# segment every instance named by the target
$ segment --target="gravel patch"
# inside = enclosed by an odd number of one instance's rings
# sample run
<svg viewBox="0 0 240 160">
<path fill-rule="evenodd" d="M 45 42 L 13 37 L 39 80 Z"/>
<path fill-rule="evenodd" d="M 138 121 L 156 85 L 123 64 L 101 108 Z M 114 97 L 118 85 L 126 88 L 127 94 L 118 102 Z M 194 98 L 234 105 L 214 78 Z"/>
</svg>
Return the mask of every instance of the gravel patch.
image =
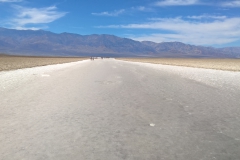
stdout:
<svg viewBox="0 0 240 160">
<path fill-rule="evenodd" d="M 68 57 L 37 57 L 19 56 L 6 56 L 0 55 L 0 71 L 13 70 L 25 68 L 29 68 L 39 66 L 44 66 L 48 65 L 65 63 L 74 62 L 86 59 L 87 58 L 82 58 L 72 57 L 74 58 Z"/>
</svg>

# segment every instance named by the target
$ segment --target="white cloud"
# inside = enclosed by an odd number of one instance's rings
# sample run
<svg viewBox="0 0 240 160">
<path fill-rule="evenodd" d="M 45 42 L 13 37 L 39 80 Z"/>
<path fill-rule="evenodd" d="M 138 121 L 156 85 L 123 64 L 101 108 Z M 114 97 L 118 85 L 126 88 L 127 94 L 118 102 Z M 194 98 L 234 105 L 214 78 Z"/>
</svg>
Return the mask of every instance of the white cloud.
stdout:
<svg viewBox="0 0 240 160">
<path fill-rule="evenodd" d="M 233 1 L 228 1 L 221 3 L 222 6 L 227 7 L 240 7 L 240 0 L 235 0 Z"/>
<path fill-rule="evenodd" d="M 24 0 L 22 0 L 0 0 L 0 2 L 20 2 Z"/>
<path fill-rule="evenodd" d="M 116 10 L 112 12 L 106 12 L 108 11 L 104 12 L 96 13 L 92 13 L 92 15 L 101 16 L 117 16 L 124 13 L 126 11 L 123 9 L 119 10 Z"/>
<path fill-rule="evenodd" d="M 154 10 L 151 8 L 142 6 L 138 6 L 136 7 L 132 7 L 131 9 L 133 10 L 145 12 L 151 12 Z"/>
<path fill-rule="evenodd" d="M 128 13 L 128 14 L 136 11 L 145 12 L 152 12 L 153 10 L 152 8 L 148 7 L 140 6 L 136 6 L 138 7 L 133 7 L 125 9 L 115 10 L 111 12 L 108 11 L 96 13 L 91 13 L 92 15 L 99 16 L 107 16 L 111 17 L 110 16 L 114 17 L 119 16 L 119 15 Z"/>
<path fill-rule="evenodd" d="M 13 28 L 20 29 L 37 29 L 46 28 L 46 26 L 44 27 L 26 27 L 29 25 L 34 25 L 45 24 L 50 23 L 66 15 L 66 12 L 58 12 L 56 7 L 54 6 L 42 8 L 29 8 L 18 6 L 13 7 L 15 8 L 17 12 L 16 16 L 12 19 L 11 18 L 10 23 Z"/>
<path fill-rule="evenodd" d="M 140 7 L 136 7 L 134 8 L 140 11 L 145 11 L 146 9 L 146 7 L 142 6 L 138 6 Z"/>
<path fill-rule="evenodd" d="M 201 19 L 225 19 L 228 17 L 226 16 L 220 16 L 206 15 L 201 15 L 199 16 L 187 16 L 187 18 L 192 19 L 200 20 Z"/>
<path fill-rule="evenodd" d="M 44 27 L 41 26 L 41 28 L 37 27 L 23 27 L 19 26 L 18 28 L 18 26 L 13 29 L 20 30 L 33 30 L 46 29 L 47 27 L 46 26 Z"/>
<path fill-rule="evenodd" d="M 194 5 L 199 3 L 199 1 L 197 0 L 161 0 L 163 1 L 159 1 L 154 4 L 157 6 L 179 6 Z"/>
<path fill-rule="evenodd" d="M 155 34 L 141 34 L 143 35 L 128 37 L 133 39 L 142 41 L 147 40 L 158 42 L 167 41 L 178 41 L 186 43 L 194 44 L 199 45 L 212 45 L 229 43 L 235 41 L 240 40 L 240 17 L 232 18 L 215 19 L 210 22 L 206 21 L 187 20 L 181 17 L 175 18 L 158 18 L 152 19 L 148 22 L 140 24 L 117 25 L 103 26 L 99 27 L 115 28 L 138 29 L 146 29 L 147 31 L 151 30 Z"/>
</svg>

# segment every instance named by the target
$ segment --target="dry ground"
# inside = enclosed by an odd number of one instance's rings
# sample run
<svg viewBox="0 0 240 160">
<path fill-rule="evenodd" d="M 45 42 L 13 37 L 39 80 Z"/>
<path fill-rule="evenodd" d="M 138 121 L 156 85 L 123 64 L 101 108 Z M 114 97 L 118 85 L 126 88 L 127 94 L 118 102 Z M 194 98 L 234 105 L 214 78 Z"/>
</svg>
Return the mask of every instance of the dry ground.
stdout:
<svg viewBox="0 0 240 160">
<path fill-rule="evenodd" d="M 78 58 L 72 57 L 74 58 L 58 57 L 34 57 L 16 56 L 12 56 L 0 55 L 0 71 L 12 70 L 24 68 L 28 68 L 32 67 L 49 65 L 54 64 L 66 63 L 71 62 L 78 61 L 86 59 L 87 58 Z"/>
<path fill-rule="evenodd" d="M 170 65 L 183 66 L 199 68 L 215 69 L 219 70 L 236 71 L 240 71 L 240 59 L 202 59 L 184 58 L 121 58 L 120 60 L 130 61 L 137 62 L 152 63 L 157 64 Z"/>
</svg>

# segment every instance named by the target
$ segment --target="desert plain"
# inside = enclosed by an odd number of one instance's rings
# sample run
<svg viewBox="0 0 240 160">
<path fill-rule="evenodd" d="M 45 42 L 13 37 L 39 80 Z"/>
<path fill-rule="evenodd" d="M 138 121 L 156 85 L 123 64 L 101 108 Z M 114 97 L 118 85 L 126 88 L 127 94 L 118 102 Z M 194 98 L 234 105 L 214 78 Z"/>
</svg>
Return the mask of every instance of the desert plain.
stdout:
<svg viewBox="0 0 240 160">
<path fill-rule="evenodd" d="M 197 68 L 214 69 L 218 70 L 231 71 L 240 71 L 240 59 L 227 59 L 207 58 L 118 58 L 116 59 L 121 60 L 135 62 L 139 62 L 146 63 L 159 64 L 166 65 L 181 66 Z M 0 71 L 14 70 L 16 69 L 29 68 L 33 67 L 64 63 L 73 62 L 84 60 L 89 58 L 83 57 L 46 57 L 24 56 L 17 56 L 1 55 L 0 53 Z"/>
<path fill-rule="evenodd" d="M 16 56 L 0 55 L 0 71 L 14 70 L 16 69 L 29 68 L 33 67 L 42 66 L 48 65 L 65 63 L 78 61 L 86 59 L 87 58 L 71 57 L 43 57 L 25 56 Z"/>
</svg>

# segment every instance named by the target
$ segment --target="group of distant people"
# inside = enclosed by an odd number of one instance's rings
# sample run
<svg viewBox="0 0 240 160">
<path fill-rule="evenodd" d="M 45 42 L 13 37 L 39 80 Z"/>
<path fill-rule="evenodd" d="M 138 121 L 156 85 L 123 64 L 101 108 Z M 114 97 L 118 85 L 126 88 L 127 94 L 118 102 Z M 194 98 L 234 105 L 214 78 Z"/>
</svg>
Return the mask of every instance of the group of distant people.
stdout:
<svg viewBox="0 0 240 160">
<path fill-rule="evenodd" d="M 93 61 L 94 61 L 95 58 L 94 57 L 90 57 L 90 60 Z M 100 58 L 103 59 L 103 57 Z"/>
</svg>

